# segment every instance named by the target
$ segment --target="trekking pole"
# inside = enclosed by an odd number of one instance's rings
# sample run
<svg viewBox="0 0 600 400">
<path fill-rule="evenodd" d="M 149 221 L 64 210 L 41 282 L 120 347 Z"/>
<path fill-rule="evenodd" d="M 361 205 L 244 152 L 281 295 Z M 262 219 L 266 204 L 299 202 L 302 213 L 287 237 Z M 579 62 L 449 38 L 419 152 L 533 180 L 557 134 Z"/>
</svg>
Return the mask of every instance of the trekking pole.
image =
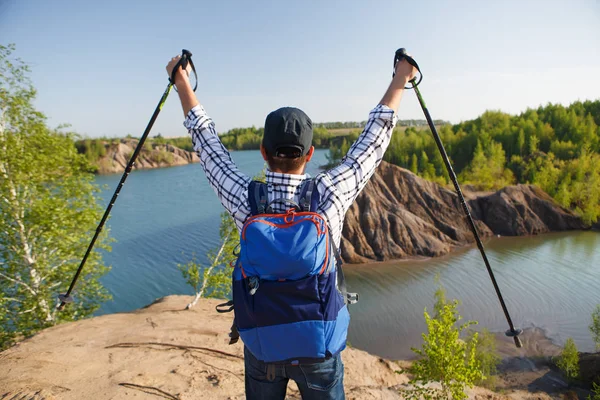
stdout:
<svg viewBox="0 0 600 400">
<path fill-rule="evenodd" d="M 183 48 L 181 58 L 173 70 L 167 86 L 138 144 L 127 165 L 119 183 L 108 205 L 92 239 L 71 283 L 66 293 L 57 295 L 61 303 L 56 307 L 60 312 L 66 304 L 74 301 L 71 294 L 92 249 L 103 228 L 106 221 L 124 183 L 132 169 L 148 135 L 157 117 L 166 101 L 171 89 L 174 84 L 175 74 L 180 66 L 184 71 L 189 63 L 195 76 L 196 80 L 194 91 L 197 89 L 197 76 L 195 68 L 191 58 L 192 53 Z"/>
<path fill-rule="evenodd" d="M 418 87 L 423 77 L 420 68 L 414 59 L 406 53 L 405 48 L 401 48 L 396 51 L 394 59 L 394 70 L 393 77 L 395 74 L 395 66 L 400 60 L 404 59 L 416 68 L 420 75 L 419 80 L 413 79 L 410 82 L 412 86 L 404 89 L 414 89 L 424 114 L 450 177 L 460 200 L 463 209 L 490 277 L 507 321 L 510 329 L 505 332 L 506 336 L 513 337 L 516 347 L 521 348 L 522 344 L 518 336 L 522 333 L 522 329 L 515 328 L 490 265 L 476 227 L 464 198 L 456 176 L 442 142 Z"/>
</svg>

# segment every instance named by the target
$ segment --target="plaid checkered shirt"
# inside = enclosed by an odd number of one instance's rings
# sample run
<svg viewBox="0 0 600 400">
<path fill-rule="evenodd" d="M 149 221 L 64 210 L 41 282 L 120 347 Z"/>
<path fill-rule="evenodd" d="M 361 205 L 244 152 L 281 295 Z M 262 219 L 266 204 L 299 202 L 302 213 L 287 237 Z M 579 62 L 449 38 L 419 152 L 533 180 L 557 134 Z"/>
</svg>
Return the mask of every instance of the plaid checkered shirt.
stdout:
<svg viewBox="0 0 600 400">
<path fill-rule="evenodd" d="M 394 111 L 381 103 L 370 112 L 368 121 L 362 133 L 354 143 L 338 166 L 318 174 L 315 178 L 316 187 L 320 195 L 320 200 L 317 212 L 326 219 L 335 245 L 339 248 L 345 214 L 377 168 L 389 144 L 396 119 Z M 245 221 L 251 214 L 248 199 L 248 186 L 252 179 L 237 168 L 228 151 L 221 142 L 217 134 L 214 123 L 201 105 L 196 105 L 187 115 L 184 124 L 191 135 L 194 149 L 197 153 L 208 180 L 222 204 L 233 218 L 240 232 Z M 298 203 L 300 194 L 300 184 L 309 177 L 308 173 L 302 175 L 278 173 L 267 170 L 266 177 L 268 188 L 268 201 L 275 199 L 288 199 Z M 275 213 L 286 212 L 285 202 L 274 202 L 273 207 Z"/>
</svg>

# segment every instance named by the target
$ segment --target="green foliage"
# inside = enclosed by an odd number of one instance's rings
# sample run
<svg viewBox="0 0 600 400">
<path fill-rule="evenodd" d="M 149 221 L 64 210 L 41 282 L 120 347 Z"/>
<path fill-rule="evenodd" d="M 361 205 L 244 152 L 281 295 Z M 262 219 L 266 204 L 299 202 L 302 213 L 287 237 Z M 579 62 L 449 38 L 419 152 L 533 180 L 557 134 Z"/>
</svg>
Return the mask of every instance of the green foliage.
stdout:
<svg viewBox="0 0 600 400">
<path fill-rule="evenodd" d="M 432 318 L 425 309 L 424 315 L 427 326 L 427 332 L 422 335 L 424 342 L 421 349 L 411 349 L 420 357 L 413 365 L 410 371 L 414 376 L 410 383 L 419 385 L 406 393 L 406 398 L 415 399 L 422 397 L 429 399 L 453 399 L 457 400 L 466 398 L 465 389 L 472 386 L 478 381 L 484 378 L 480 362 L 477 358 L 478 333 L 473 333 L 468 341 L 460 340 L 460 333 L 477 322 L 472 321 L 456 326 L 461 319 L 457 311 L 458 301 L 454 300 L 450 302 L 446 300 L 444 289 L 440 286 L 435 294 L 436 301 Z M 432 382 L 437 382 L 441 383 L 441 389 L 434 389 L 425 385 Z"/>
<path fill-rule="evenodd" d="M 5 348 L 21 338 L 58 323 L 80 319 L 90 315 L 110 296 L 98 279 L 108 271 L 96 249 L 108 249 L 107 228 L 100 236 L 87 260 L 84 272 L 80 277 L 74 294 L 75 302 L 70 304 L 61 312 L 56 311 L 56 294 L 65 292 L 88 246 L 89 242 L 103 211 L 95 196 L 98 191 L 89 172 L 91 168 L 86 158 L 78 153 L 72 135 L 47 127 L 45 116 L 32 107 L 36 92 L 27 77 L 28 68 L 21 60 L 12 58 L 14 46 L 0 47 L 0 162 L 0 265 L 0 348 Z"/>
<path fill-rule="evenodd" d="M 264 129 L 262 128 L 258 129 L 254 127 L 249 128 L 235 128 L 221 135 L 220 139 L 224 146 L 230 150 L 246 150 L 259 149 L 262 140 Z"/>
<path fill-rule="evenodd" d="M 128 135 L 127 140 L 114 138 L 110 139 L 105 138 L 89 139 L 89 138 L 76 141 L 76 147 L 79 153 L 84 155 L 92 166 L 92 172 L 96 172 L 101 169 L 112 161 L 105 158 L 108 149 L 117 146 L 120 142 L 127 143 L 135 148 L 138 143 L 138 139 Z M 170 138 L 164 138 L 160 133 L 152 138 L 147 138 L 143 145 L 140 157 L 145 157 L 150 160 L 159 164 L 165 165 L 172 165 L 174 158 L 174 154 L 165 147 L 169 145 L 180 148 L 187 151 L 194 151 L 190 137 Z M 133 153 L 133 150 L 124 156 L 129 159 Z"/>
<path fill-rule="evenodd" d="M 177 267 L 181 272 L 184 278 L 189 285 L 193 287 L 195 293 L 197 293 L 201 286 L 201 266 L 196 260 L 195 255 L 193 255 L 192 260 L 185 264 L 177 264 Z"/>
<path fill-rule="evenodd" d="M 234 251 L 239 243 L 239 237 L 237 228 L 233 219 L 227 212 L 222 212 L 221 217 L 220 230 L 221 244 L 218 249 L 209 251 L 208 256 L 210 264 L 206 266 L 201 265 L 196 261 L 195 257 L 186 264 L 178 264 L 177 266 L 187 283 L 193 287 L 196 294 L 196 299 L 201 297 L 222 298 L 229 296 L 231 284 L 231 266 L 235 259 Z"/>
<path fill-rule="evenodd" d="M 495 390 L 496 384 L 497 367 L 501 360 L 501 359 L 497 353 L 496 338 L 488 329 L 484 328 L 478 335 L 478 340 L 473 342 L 473 338 L 476 332 L 471 331 L 467 343 L 472 346 L 475 342 L 475 357 L 480 366 L 482 377 L 474 382 L 476 385 L 485 387 L 491 390 Z"/>
<path fill-rule="evenodd" d="M 587 397 L 587 400 L 600 400 L 600 385 L 599 385 L 594 382 L 593 385 L 592 389 L 593 397 L 591 395 Z"/>
<path fill-rule="evenodd" d="M 101 140 L 83 139 L 85 140 L 80 140 L 75 143 L 77 150 L 80 154 L 84 154 L 87 159 L 90 163 L 94 163 L 100 158 L 106 155 L 106 147 L 107 145 L 105 141 Z"/>
<path fill-rule="evenodd" d="M 563 350 L 560 356 L 556 357 L 554 361 L 560 370 L 565 374 L 567 378 L 571 381 L 579 376 L 579 354 L 577 348 L 573 339 L 569 337 L 566 342 Z"/>
<path fill-rule="evenodd" d="M 596 346 L 597 347 L 595 348 L 600 350 L 600 304 L 598 304 L 592 314 L 592 320 L 590 326 L 589 324 L 589 328 Z"/>
<path fill-rule="evenodd" d="M 485 152 L 479 139 L 472 160 L 469 164 L 463 171 L 461 175 L 461 180 L 465 183 L 471 184 L 481 190 L 490 190 L 497 189 L 512 184 L 514 180 L 513 172 L 505 168 L 506 160 L 504 151 L 501 144 L 496 142 L 488 142 Z"/>
<path fill-rule="evenodd" d="M 349 150 L 352 144 L 358 137 L 358 133 L 354 133 L 343 137 L 336 138 L 335 140 L 336 144 L 331 147 L 329 154 L 325 155 L 328 161 L 326 168 L 332 167 L 340 163 L 342 159 L 346 154 Z"/>
<path fill-rule="evenodd" d="M 184 137 L 170 138 L 165 138 L 165 144 L 169 144 L 171 145 L 187 151 L 192 152 L 194 151 L 193 148 L 191 137 L 189 135 Z"/>
<path fill-rule="evenodd" d="M 207 297 L 223 298 L 230 295 L 232 266 L 236 259 L 234 252 L 239 244 L 239 232 L 232 217 L 226 212 L 221 213 L 220 234 L 222 243 L 220 248 L 209 252 L 208 257 L 212 261 L 213 271 L 205 270 L 204 275 Z"/>
<path fill-rule="evenodd" d="M 156 145 L 164 145 L 166 142 L 161 133 L 158 133 L 158 134 L 154 136 L 152 142 Z"/>
<path fill-rule="evenodd" d="M 174 157 L 173 153 L 167 151 L 163 148 L 155 148 L 149 155 L 149 159 L 159 164 L 165 164 L 170 165 L 173 161 Z"/>
<path fill-rule="evenodd" d="M 536 184 L 553 197 L 561 206 L 571 209 L 580 214 L 583 220 L 588 224 L 597 221 L 600 214 L 600 154 L 593 153 L 585 146 L 580 152 L 578 158 L 570 160 L 558 160 L 553 153 L 532 155 L 527 162 L 521 161 L 521 170 L 525 179 Z"/>
</svg>

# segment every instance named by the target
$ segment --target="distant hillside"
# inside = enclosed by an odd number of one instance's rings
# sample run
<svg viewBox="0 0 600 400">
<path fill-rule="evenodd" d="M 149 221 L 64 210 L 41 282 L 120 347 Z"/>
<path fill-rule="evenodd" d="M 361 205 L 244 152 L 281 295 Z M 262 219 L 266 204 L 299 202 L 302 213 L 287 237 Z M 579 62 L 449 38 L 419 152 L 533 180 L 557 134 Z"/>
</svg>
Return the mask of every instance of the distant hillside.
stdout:
<svg viewBox="0 0 600 400">
<path fill-rule="evenodd" d="M 78 141 L 76 145 L 79 152 L 86 155 L 88 159 L 97 169 L 97 173 L 111 173 L 123 171 L 131 154 L 137 145 L 138 139 L 130 136 L 126 138 L 113 138 L 83 139 Z M 173 138 L 166 138 L 159 135 L 147 138 L 145 145 L 136 168 L 150 168 L 165 167 L 184 164 L 188 162 L 197 162 L 195 156 L 184 154 L 193 152 L 192 140 L 189 136 Z M 317 148 L 325 149 L 338 148 L 346 143 L 355 139 L 363 129 L 366 121 L 358 122 L 326 122 L 314 124 L 313 145 Z M 264 128 L 250 127 L 246 128 L 235 128 L 219 135 L 220 139 L 228 150 L 258 150 L 264 133 Z M 400 120 L 397 124 L 397 130 L 402 131 L 407 128 L 422 129 L 427 127 L 427 122 L 423 120 Z M 435 120 L 436 126 L 443 126 L 450 123 L 440 120 Z M 128 157 L 128 147 L 133 147 Z M 123 145 L 117 148 L 119 143 Z"/>
<path fill-rule="evenodd" d="M 361 129 L 365 126 L 367 121 L 353 122 L 330 122 L 314 123 L 313 126 L 330 130 L 341 129 Z M 428 126 L 427 120 L 423 119 L 410 119 L 406 120 L 397 120 L 397 126 L 407 127 L 411 127 Z M 442 120 L 434 120 L 434 123 L 436 126 L 449 125 L 452 123 Z"/>
</svg>

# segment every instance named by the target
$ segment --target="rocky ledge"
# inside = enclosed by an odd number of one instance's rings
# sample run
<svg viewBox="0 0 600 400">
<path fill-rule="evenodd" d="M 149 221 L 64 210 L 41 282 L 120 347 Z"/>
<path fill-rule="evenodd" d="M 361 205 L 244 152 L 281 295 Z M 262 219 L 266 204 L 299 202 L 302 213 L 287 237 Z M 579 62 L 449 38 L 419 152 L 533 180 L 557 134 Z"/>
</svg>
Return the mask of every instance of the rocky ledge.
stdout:
<svg viewBox="0 0 600 400">
<path fill-rule="evenodd" d="M 186 305 L 192 300 L 191 296 L 170 296 L 158 300 L 150 306 L 128 313 L 112 314 L 59 325 L 42 331 L 36 335 L 0 353 L 0 399 L 126 399 L 130 398 L 183 400 L 204 399 L 240 400 L 244 398 L 243 348 L 241 343 L 228 346 L 228 334 L 233 315 L 215 313 L 214 307 L 222 301 L 203 298 L 193 309 L 185 310 Z M 353 348 L 347 348 L 342 354 L 345 366 L 344 384 L 347 400 L 370 399 L 402 400 L 402 392 L 407 389 L 410 376 L 405 373 L 410 361 L 390 361 Z M 502 337 L 505 363 L 515 365 L 506 372 L 502 367 L 501 385 L 504 395 L 476 387 L 468 390 L 468 398 L 475 400 L 545 400 L 562 398 L 562 394 L 548 395 L 539 386 L 539 378 L 549 372 L 547 367 L 538 365 L 541 338 L 537 332 L 524 332 L 523 337 L 523 348 L 517 353 L 510 339 Z M 297 387 L 290 383 L 287 399 L 301 399 Z M 535 388 L 530 385 L 532 381 L 538 382 Z M 556 383 L 557 377 L 548 381 Z"/>
<path fill-rule="evenodd" d="M 432 257 L 444 255 L 457 247 L 469 244 L 475 241 L 456 192 L 421 178 L 407 170 L 382 161 L 375 174 L 347 213 L 341 246 L 342 257 L 348 263 L 360 263 L 420 256 Z M 507 186 L 496 192 L 475 192 L 463 189 L 466 200 L 480 236 L 487 237 L 494 235 L 511 236 L 529 235 L 557 231 L 584 229 L 588 228 L 577 215 L 559 206 L 547 193 L 532 185 Z"/>
<path fill-rule="evenodd" d="M 133 169 L 148 169 L 182 165 L 199 162 L 199 158 L 195 152 L 190 152 L 169 144 L 152 146 L 146 142 L 139 154 Z M 121 139 L 118 143 L 106 144 L 106 154 L 98 160 L 97 165 L 98 169 L 97 173 L 104 174 L 116 173 L 124 171 L 133 153 L 139 142 L 137 139 Z"/>
</svg>

